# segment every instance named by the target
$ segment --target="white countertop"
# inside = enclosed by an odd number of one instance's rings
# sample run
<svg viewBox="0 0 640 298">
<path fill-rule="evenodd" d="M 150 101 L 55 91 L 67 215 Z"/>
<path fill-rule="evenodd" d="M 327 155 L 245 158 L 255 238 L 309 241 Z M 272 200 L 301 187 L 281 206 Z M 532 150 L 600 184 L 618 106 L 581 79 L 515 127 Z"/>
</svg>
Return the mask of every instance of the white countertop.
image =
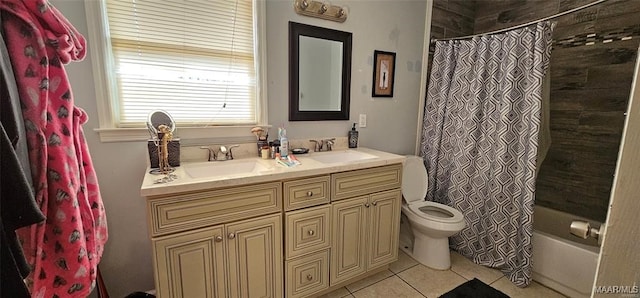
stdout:
<svg viewBox="0 0 640 298">
<path fill-rule="evenodd" d="M 366 148 L 356 148 L 351 150 L 374 155 L 374 158 L 365 159 L 347 162 L 323 163 L 312 158 L 323 154 L 348 150 L 339 150 L 328 152 L 318 152 L 296 155 L 301 164 L 294 167 L 287 167 L 277 164 L 275 160 L 255 158 L 244 158 L 227 161 L 201 162 L 184 162 L 173 172 L 179 179 L 166 183 L 154 183 L 165 175 L 148 174 L 151 169 L 147 168 L 140 192 L 142 196 L 149 197 L 217 188 L 282 180 L 354 170 L 400 163 L 404 161 L 404 156 Z M 260 171 L 227 175 L 222 173 L 218 175 L 198 178 L 193 178 L 185 171 L 185 167 L 197 165 L 208 164 L 213 168 L 217 165 L 239 163 L 252 160 L 260 164 L 265 169 Z"/>
</svg>

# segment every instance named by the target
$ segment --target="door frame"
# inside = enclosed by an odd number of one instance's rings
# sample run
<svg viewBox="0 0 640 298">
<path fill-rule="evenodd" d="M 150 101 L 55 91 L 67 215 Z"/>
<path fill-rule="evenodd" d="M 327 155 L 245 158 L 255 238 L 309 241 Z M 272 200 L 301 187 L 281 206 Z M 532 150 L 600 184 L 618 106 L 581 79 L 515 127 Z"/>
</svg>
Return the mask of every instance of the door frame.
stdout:
<svg viewBox="0 0 640 298">
<path fill-rule="evenodd" d="M 640 47 L 636 56 L 636 66 L 628 105 L 622 139 L 610 199 L 607 217 L 604 228 L 602 241 L 595 278 L 592 290 L 592 297 L 610 296 L 610 294 L 622 294 L 626 290 L 637 295 L 640 278 L 640 253 L 639 241 L 640 213 L 640 171 L 640 133 L 640 56 Z M 612 290 L 617 292 L 602 293 L 601 287 L 605 287 L 605 291 Z M 617 291 L 614 287 L 620 287 Z"/>
</svg>

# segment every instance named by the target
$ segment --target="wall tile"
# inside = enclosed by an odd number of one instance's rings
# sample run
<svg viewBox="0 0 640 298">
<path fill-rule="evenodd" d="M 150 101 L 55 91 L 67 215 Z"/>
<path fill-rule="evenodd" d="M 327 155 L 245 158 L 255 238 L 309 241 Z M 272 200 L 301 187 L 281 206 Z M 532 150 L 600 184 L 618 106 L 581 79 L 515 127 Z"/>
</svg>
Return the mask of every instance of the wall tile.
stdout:
<svg viewBox="0 0 640 298">
<path fill-rule="evenodd" d="M 598 220 L 605 220 L 610 188 L 621 136 L 623 121 L 622 113 L 626 110 L 640 36 L 636 35 L 634 39 L 603 44 L 600 40 L 591 46 L 563 47 L 562 42 L 554 45 L 551 60 L 551 127 L 552 143 L 551 148 L 538 176 L 537 203 L 548 207 Z M 588 33 L 597 33 L 598 38 L 616 32 L 630 32 L 632 36 L 640 27 L 640 0 L 612 0 L 555 19 L 554 40 L 567 40 L 575 36 L 584 38 Z M 499 0 L 499 1 L 476 1 L 474 33 L 487 32 L 527 22 L 584 5 L 596 0 Z"/>
</svg>

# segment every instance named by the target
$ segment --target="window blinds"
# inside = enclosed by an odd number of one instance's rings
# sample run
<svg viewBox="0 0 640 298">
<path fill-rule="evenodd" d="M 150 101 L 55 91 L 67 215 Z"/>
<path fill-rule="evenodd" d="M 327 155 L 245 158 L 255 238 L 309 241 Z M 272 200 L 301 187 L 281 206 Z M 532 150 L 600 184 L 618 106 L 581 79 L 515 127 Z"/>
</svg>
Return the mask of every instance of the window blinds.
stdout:
<svg viewBox="0 0 640 298">
<path fill-rule="evenodd" d="M 145 122 L 149 112 L 156 109 L 163 109 L 169 112 L 179 124 L 250 124 L 256 122 L 256 75 L 254 59 L 253 3 L 249 0 L 107 0 L 107 12 L 113 56 L 118 99 L 117 103 L 118 123 L 120 127 L 132 126 Z"/>
</svg>

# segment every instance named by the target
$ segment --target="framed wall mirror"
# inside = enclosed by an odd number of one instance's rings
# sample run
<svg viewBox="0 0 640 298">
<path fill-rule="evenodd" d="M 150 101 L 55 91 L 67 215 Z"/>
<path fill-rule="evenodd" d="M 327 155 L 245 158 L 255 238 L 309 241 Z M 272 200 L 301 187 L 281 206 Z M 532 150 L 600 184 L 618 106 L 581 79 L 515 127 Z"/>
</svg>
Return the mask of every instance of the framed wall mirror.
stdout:
<svg viewBox="0 0 640 298">
<path fill-rule="evenodd" d="M 292 22 L 289 22 L 289 121 L 349 120 L 351 60 L 352 33 Z"/>
</svg>

